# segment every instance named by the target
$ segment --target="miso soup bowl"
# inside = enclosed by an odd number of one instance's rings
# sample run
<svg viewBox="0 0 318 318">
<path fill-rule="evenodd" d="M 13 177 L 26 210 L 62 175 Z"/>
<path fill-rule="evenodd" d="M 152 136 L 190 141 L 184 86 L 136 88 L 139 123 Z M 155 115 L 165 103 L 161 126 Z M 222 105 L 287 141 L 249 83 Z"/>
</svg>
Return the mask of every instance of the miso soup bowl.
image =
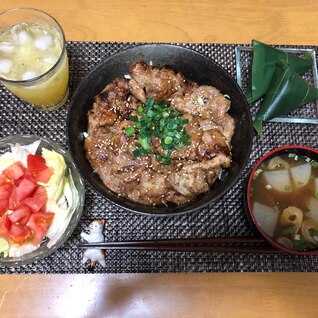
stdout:
<svg viewBox="0 0 318 318">
<path fill-rule="evenodd" d="M 246 198 L 246 208 L 248 216 L 252 223 L 263 237 L 266 241 L 276 248 L 284 252 L 293 254 L 302 255 L 318 255 L 318 244 L 316 249 L 313 249 L 305 251 L 290 249 L 283 246 L 277 243 L 268 235 L 265 232 L 258 223 L 255 216 L 253 211 L 251 198 L 250 196 L 252 183 L 254 174 L 259 168 L 263 162 L 276 156 L 279 156 L 288 153 L 292 153 L 299 156 L 306 156 L 314 160 L 318 160 L 318 150 L 310 147 L 297 145 L 290 145 L 281 147 L 272 150 L 260 158 L 255 165 L 252 170 L 249 176 L 248 180 L 245 194 Z"/>
</svg>

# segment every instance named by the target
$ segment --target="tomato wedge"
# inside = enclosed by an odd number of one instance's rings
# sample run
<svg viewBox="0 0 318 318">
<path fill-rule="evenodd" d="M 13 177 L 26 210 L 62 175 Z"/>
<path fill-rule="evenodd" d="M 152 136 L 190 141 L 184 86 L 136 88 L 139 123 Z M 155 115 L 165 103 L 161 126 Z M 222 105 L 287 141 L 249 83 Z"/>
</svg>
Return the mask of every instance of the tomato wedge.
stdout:
<svg viewBox="0 0 318 318">
<path fill-rule="evenodd" d="M 21 182 L 22 182 L 25 177 L 26 176 L 23 176 L 18 179 L 14 180 L 13 179 L 13 183 L 17 186 L 19 186 Z"/>
<path fill-rule="evenodd" d="M 47 201 L 47 194 L 45 188 L 41 186 L 38 186 L 32 197 L 28 197 L 23 200 L 23 204 L 24 203 L 30 207 L 33 212 L 38 212 L 43 208 Z"/>
<path fill-rule="evenodd" d="M 6 183 L 7 183 L 8 179 L 7 178 L 4 174 L 0 174 L 0 185 L 2 185 Z"/>
<path fill-rule="evenodd" d="M 12 192 L 13 188 L 13 184 L 10 182 L 8 182 L 0 186 L 0 199 L 8 199 L 10 196 Z"/>
<path fill-rule="evenodd" d="M 32 212 L 30 208 L 26 205 L 22 205 L 22 206 L 18 208 L 8 215 L 8 216 L 13 223 L 17 223 L 25 225 L 27 223 Z"/>
<path fill-rule="evenodd" d="M 16 162 L 0 172 L 0 237 L 6 238 L 18 244 L 22 244 L 27 241 L 37 245 L 43 241 L 48 229 L 52 223 L 55 214 L 51 212 L 44 212 L 45 205 L 48 199 L 46 189 L 37 183 L 48 183 L 54 171 L 46 165 L 46 161 L 42 156 L 29 154 L 27 157 L 27 167 L 24 167 L 21 162 Z"/>
<path fill-rule="evenodd" d="M 13 187 L 13 189 L 9 198 L 9 204 L 8 208 L 11 210 L 14 210 L 22 205 L 22 204 L 19 200 L 18 202 L 16 191 L 17 193 L 17 191 L 16 187 Z"/>
<path fill-rule="evenodd" d="M 52 175 L 52 169 L 50 168 L 46 168 L 46 169 L 38 171 L 34 173 L 33 174 L 33 178 L 35 182 L 49 183 L 48 182 Z"/>
<path fill-rule="evenodd" d="M 47 167 L 46 162 L 44 158 L 38 155 L 34 155 L 30 154 L 27 157 L 27 165 L 28 169 L 32 171 L 36 171 L 45 170 Z"/>
<path fill-rule="evenodd" d="M 14 180 L 18 179 L 24 175 L 24 170 L 22 164 L 18 162 L 17 162 L 4 169 L 2 173 L 8 178 L 12 180 Z"/>
<path fill-rule="evenodd" d="M 9 199 L 0 199 L 0 216 L 1 216 L 8 210 L 9 204 Z"/>
<path fill-rule="evenodd" d="M 30 229 L 25 225 L 14 223 L 13 223 L 9 231 L 9 235 L 10 239 L 19 244 L 23 243 L 29 238 L 32 233 Z"/>
<path fill-rule="evenodd" d="M 54 213 L 50 212 L 36 212 L 38 213 L 33 213 L 30 217 L 28 222 L 27 225 L 33 232 L 33 238 L 32 242 L 35 244 L 40 244 L 44 238 L 49 227 L 52 223 L 54 217 Z"/>
<path fill-rule="evenodd" d="M 9 236 L 9 232 L 12 224 L 11 220 L 8 217 L 8 215 L 5 215 L 0 218 L 0 237 L 7 238 Z"/>
<path fill-rule="evenodd" d="M 36 183 L 35 183 L 31 181 L 26 178 L 24 178 L 17 187 L 16 190 L 16 196 L 18 201 L 21 201 L 26 198 L 30 196 L 34 191 L 37 187 Z"/>
</svg>

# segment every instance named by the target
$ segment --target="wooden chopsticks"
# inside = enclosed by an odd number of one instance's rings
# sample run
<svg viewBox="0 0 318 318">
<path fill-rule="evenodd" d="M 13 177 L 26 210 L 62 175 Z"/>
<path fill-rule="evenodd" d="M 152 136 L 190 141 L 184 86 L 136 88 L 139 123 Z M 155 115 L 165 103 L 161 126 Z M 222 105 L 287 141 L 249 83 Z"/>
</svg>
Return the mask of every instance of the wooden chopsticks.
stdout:
<svg viewBox="0 0 318 318">
<path fill-rule="evenodd" d="M 255 237 L 215 237 L 213 238 L 198 238 L 176 239 L 153 240 L 135 241 L 114 242 L 92 243 L 82 243 L 77 246 L 79 248 L 96 248 L 112 250 L 147 250 L 164 251 L 187 252 L 197 252 L 220 253 L 271 253 L 275 254 L 283 252 L 267 244 L 267 242 L 261 238 Z"/>
</svg>

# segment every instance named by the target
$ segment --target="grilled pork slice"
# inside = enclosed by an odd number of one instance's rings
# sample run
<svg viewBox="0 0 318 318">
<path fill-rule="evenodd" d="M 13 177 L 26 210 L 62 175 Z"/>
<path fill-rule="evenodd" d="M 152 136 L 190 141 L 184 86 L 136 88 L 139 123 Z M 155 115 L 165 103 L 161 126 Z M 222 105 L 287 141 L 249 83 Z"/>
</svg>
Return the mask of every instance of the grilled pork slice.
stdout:
<svg viewBox="0 0 318 318">
<path fill-rule="evenodd" d="M 182 95 L 192 92 L 192 90 L 198 86 L 197 84 L 193 82 L 188 80 L 180 73 L 167 66 L 152 66 L 142 61 L 138 61 L 129 66 L 129 73 L 132 79 L 136 81 L 139 85 L 145 92 L 147 98 L 152 98 L 156 101 L 164 100 L 168 100 L 173 94 L 178 93 Z M 131 92 L 137 99 L 141 95 L 134 95 L 134 91 Z"/>
</svg>

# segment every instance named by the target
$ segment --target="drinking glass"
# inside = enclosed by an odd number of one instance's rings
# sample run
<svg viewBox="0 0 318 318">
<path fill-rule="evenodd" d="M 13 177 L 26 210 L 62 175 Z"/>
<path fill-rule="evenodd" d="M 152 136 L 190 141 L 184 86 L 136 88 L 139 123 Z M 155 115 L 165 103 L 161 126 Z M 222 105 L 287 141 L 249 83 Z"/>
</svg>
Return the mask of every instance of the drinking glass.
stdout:
<svg viewBox="0 0 318 318">
<path fill-rule="evenodd" d="M 0 82 L 15 95 L 33 105 L 36 109 L 44 111 L 49 111 L 57 109 L 63 105 L 67 101 L 69 92 L 68 88 L 69 70 L 68 60 L 65 42 L 65 36 L 62 28 L 58 22 L 50 15 L 37 9 L 27 8 L 15 8 L 0 13 Z"/>
</svg>

